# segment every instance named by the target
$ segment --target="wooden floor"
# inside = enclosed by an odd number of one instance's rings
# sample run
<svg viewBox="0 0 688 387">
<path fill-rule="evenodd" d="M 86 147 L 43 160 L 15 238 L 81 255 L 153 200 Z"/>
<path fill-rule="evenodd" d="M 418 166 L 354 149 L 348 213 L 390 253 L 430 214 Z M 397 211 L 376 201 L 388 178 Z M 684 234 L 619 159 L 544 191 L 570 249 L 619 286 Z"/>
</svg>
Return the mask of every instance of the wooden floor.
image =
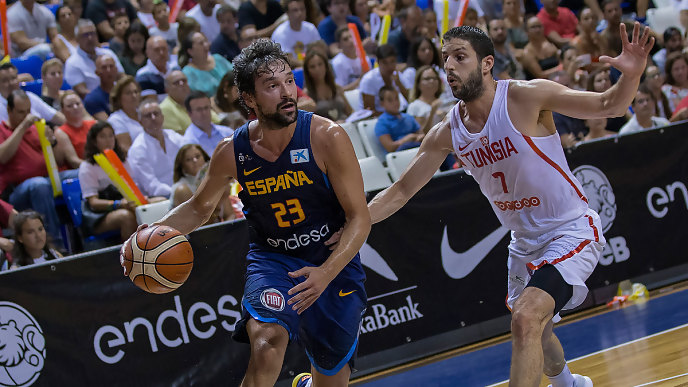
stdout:
<svg viewBox="0 0 688 387">
<path fill-rule="evenodd" d="M 595 387 L 612 387 L 635 386 L 643 385 L 656 387 L 663 386 L 688 386 L 688 325 L 679 328 L 605 350 L 573 360 L 568 363 L 572 372 L 589 376 L 594 382 Z M 547 386 L 550 382 L 544 376 L 540 386 Z M 496 386 L 508 386 L 506 382 Z"/>
<path fill-rule="evenodd" d="M 567 360 L 572 372 L 589 376 L 597 387 L 611 386 L 615 387 L 636 386 L 688 386 L 688 282 L 654 292 L 647 303 L 634 304 L 614 311 L 603 308 L 597 308 L 567 318 L 568 322 L 555 330 L 568 354 L 575 358 Z M 445 386 L 506 386 L 511 353 L 510 336 L 506 335 L 473 346 L 443 353 L 357 380 L 353 383 L 360 387 Z M 482 373 L 478 372 L 486 362 L 491 364 L 489 370 Z M 550 383 L 544 376 L 540 386 L 546 386 Z"/>
</svg>

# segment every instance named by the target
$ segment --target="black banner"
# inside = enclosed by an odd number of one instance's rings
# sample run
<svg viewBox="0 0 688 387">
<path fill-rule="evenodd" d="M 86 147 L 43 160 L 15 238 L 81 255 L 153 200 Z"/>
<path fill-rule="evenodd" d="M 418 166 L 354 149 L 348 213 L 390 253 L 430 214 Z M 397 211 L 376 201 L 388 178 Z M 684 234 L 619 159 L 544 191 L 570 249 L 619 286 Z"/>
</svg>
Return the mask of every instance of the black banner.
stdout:
<svg viewBox="0 0 688 387">
<path fill-rule="evenodd" d="M 240 314 L 248 235 L 246 224 L 242 221 L 202 228 L 189 236 L 195 253 L 194 271 L 185 285 L 168 295 L 146 294 L 121 275 L 117 249 L 109 249 L 0 274 L 0 386 L 38 385 L 231 386 L 239 384 L 248 363 L 249 346 L 231 341 L 231 333 Z M 361 374 L 370 370 L 368 360 L 383 352 L 395 353 L 385 358 L 389 365 L 399 360 L 404 348 L 456 331 L 474 332 L 509 313 L 505 306 L 508 230 L 502 228 L 472 177 L 457 171 L 436 177 L 394 216 L 374 227 L 361 253 L 368 276 L 366 286 L 370 301 L 362 325 L 358 367 Z M 667 128 L 585 144 L 568 155 L 570 166 L 583 185 L 592 207 L 600 212 L 607 241 L 604 257 L 587 283 L 591 289 L 601 288 L 628 278 L 672 268 L 688 261 L 681 242 L 688 237 L 688 137 L 685 127 Z M 300 348 L 291 345 L 286 355 L 281 380 L 308 369 L 308 363 Z M 428 355 L 440 349 L 428 344 L 416 356 Z M 478 333 L 470 341 L 484 339 L 488 333 Z M 608 301 L 592 299 L 591 305 Z"/>
</svg>

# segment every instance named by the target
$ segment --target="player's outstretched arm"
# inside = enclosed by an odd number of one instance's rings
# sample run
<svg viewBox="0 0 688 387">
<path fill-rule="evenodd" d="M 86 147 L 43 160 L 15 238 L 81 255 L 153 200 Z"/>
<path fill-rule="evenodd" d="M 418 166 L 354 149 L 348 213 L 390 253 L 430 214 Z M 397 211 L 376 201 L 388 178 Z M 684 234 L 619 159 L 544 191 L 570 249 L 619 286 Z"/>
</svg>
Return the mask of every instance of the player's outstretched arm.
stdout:
<svg viewBox="0 0 688 387">
<path fill-rule="evenodd" d="M 211 158 L 208 170 L 197 190 L 189 200 L 176 207 L 168 214 L 155 224 L 162 224 L 175 228 L 183 234 L 187 234 L 207 222 L 219 202 L 223 197 L 231 180 L 236 174 L 236 166 L 234 158 L 233 141 L 229 139 L 225 139 L 218 145 Z"/>
<path fill-rule="evenodd" d="M 577 91 L 547 80 L 536 80 L 528 82 L 519 82 L 517 87 L 513 90 L 518 94 L 509 99 L 525 101 L 539 105 L 540 110 L 546 110 L 555 111 L 568 116 L 581 119 L 592 118 L 615 117 L 625 114 L 636 93 L 640 79 L 644 71 L 649 53 L 654 43 L 654 38 L 650 36 L 650 27 L 644 27 L 641 34 L 640 24 L 636 21 L 634 28 L 631 41 L 629 42 L 625 24 L 620 24 L 620 33 L 623 45 L 622 53 L 614 59 L 606 56 L 600 57 L 600 62 L 610 64 L 622 72 L 622 76 L 617 83 L 608 90 L 602 93 L 597 93 Z"/>
<path fill-rule="evenodd" d="M 345 131 L 338 125 L 328 120 L 313 116 L 314 120 L 324 120 L 324 125 L 313 133 L 313 151 L 316 158 L 321 158 L 325 167 L 325 171 L 346 217 L 339 242 L 326 261 L 320 267 L 306 267 L 288 274 L 294 278 L 304 277 L 307 279 L 291 289 L 288 294 L 293 295 L 288 302 L 299 314 L 315 302 L 328 285 L 341 271 L 358 252 L 368 236 L 371 227 L 370 216 L 367 208 L 361 172 L 351 141 Z"/>
<path fill-rule="evenodd" d="M 398 181 L 386 189 L 376 195 L 374 199 L 367 205 L 370 212 L 372 223 L 380 222 L 393 214 L 406 204 L 410 198 L 424 186 L 430 180 L 452 149 L 449 119 L 445 117 L 443 121 L 435 125 L 424 138 L 418 152 Z"/>
</svg>

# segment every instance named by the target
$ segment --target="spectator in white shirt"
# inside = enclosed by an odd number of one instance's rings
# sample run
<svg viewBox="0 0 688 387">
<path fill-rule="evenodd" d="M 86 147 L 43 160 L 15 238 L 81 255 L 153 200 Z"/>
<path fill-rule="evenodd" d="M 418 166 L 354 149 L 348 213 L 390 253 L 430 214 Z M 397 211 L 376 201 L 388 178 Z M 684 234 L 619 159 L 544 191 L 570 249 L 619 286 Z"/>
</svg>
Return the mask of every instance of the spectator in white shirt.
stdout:
<svg viewBox="0 0 688 387">
<path fill-rule="evenodd" d="M 408 104 L 407 99 L 408 95 L 408 91 L 400 79 L 398 70 L 396 72 L 397 58 L 397 53 L 395 47 L 390 44 L 385 44 L 378 47 L 376 54 L 378 61 L 378 67 L 368 72 L 362 77 L 359 88 L 361 92 L 361 105 L 366 109 L 372 111 L 376 116 L 385 112 L 380 103 L 379 94 L 380 89 L 386 85 L 392 86 L 400 92 L 400 111 L 405 111 Z"/>
<path fill-rule="evenodd" d="M 57 26 L 54 14 L 44 6 L 35 2 L 34 0 L 19 0 L 7 9 L 7 20 L 13 56 L 26 55 L 24 56 L 36 55 L 44 59 L 52 52 L 51 45 L 46 42 L 49 37 L 51 42 L 57 38 Z"/>
<path fill-rule="evenodd" d="M 153 16 L 158 25 L 153 27 L 152 27 L 149 32 L 151 36 L 162 36 L 168 44 L 170 50 L 174 49 L 177 45 L 178 22 L 170 23 L 169 20 L 169 9 L 167 3 L 161 0 L 156 0 L 153 6 Z"/>
<path fill-rule="evenodd" d="M 186 130 L 183 137 L 185 144 L 199 144 L 207 154 L 212 156 L 216 146 L 220 142 L 226 137 L 232 136 L 233 132 L 231 128 L 225 126 L 213 124 L 211 115 L 212 109 L 210 98 L 200 91 L 193 91 L 185 98 L 185 107 L 191 119 L 192 123 Z"/>
<path fill-rule="evenodd" d="M 20 89 L 17 73 L 17 69 L 12 63 L 8 62 L 0 65 L 0 121 L 9 121 L 7 106 L 7 99 L 12 92 Z M 30 92 L 25 92 L 31 102 L 31 114 L 39 118 L 42 118 L 57 125 L 61 125 L 65 123 L 65 116 L 46 103 L 38 96 Z"/>
<path fill-rule="evenodd" d="M 33 0 L 20 0 L 10 6 L 7 12 L 7 23 L 9 28 L 12 52 L 12 56 L 28 55 L 36 55 L 44 59 L 52 52 L 48 39 L 53 43 L 57 37 L 57 24 L 55 21 L 55 16 L 49 9 L 42 5 L 38 4 Z"/>
<path fill-rule="evenodd" d="M 281 45 L 283 51 L 287 53 L 293 61 L 293 66 L 301 66 L 306 52 L 306 46 L 310 43 L 317 41 L 321 39 L 320 35 L 316 27 L 311 23 L 306 21 L 306 9 L 305 0 L 282 0 L 282 6 L 287 15 L 288 20 L 278 26 L 272 34 L 271 39 Z"/>
<path fill-rule="evenodd" d="M 125 76 L 116 82 L 110 94 L 110 103 L 113 111 L 108 120 L 114 130 L 119 145 L 123 151 L 127 152 L 136 138 L 143 132 L 143 128 L 139 122 L 138 117 L 137 109 L 141 99 L 141 91 L 139 86 L 131 76 Z"/>
<path fill-rule="evenodd" d="M 65 64 L 65 79 L 79 95 L 83 98 L 100 84 L 100 78 L 95 74 L 96 69 L 95 60 L 99 55 L 107 55 L 113 58 L 119 72 L 123 74 L 124 70 L 120 62 L 115 53 L 108 49 L 99 47 L 97 34 L 95 25 L 89 20 L 82 20 L 78 21 L 77 32 L 77 39 L 79 43 L 79 47 L 76 54 L 69 57 Z"/>
<path fill-rule="evenodd" d="M 220 33 L 220 26 L 216 16 L 216 14 L 221 5 L 216 3 L 216 0 L 199 0 L 197 5 L 187 12 L 186 16 L 195 19 L 200 25 L 201 31 L 207 38 L 210 41 L 214 40 L 216 36 Z"/>
<path fill-rule="evenodd" d="M 619 134 L 627 134 L 644 130 L 656 127 L 668 125 L 669 121 L 665 118 L 655 116 L 656 112 L 656 100 L 651 92 L 645 84 L 641 84 L 632 103 L 632 107 L 634 114 L 630 120 L 620 129 Z"/>
<path fill-rule="evenodd" d="M 128 159 L 133 171 L 135 182 L 146 196 L 160 196 L 169 197 L 171 193 L 171 187 L 173 183 L 173 170 L 175 158 L 184 141 L 182 136 L 172 130 L 163 129 L 163 118 L 161 109 L 156 101 L 146 100 L 139 106 L 139 119 L 145 132 L 136 138 L 128 152 Z"/>
<path fill-rule="evenodd" d="M 358 87 L 363 74 L 361 61 L 358 55 L 354 39 L 347 25 L 344 25 L 337 28 L 335 32 L 335 38 L 341 50 L 331 61 L 332 66 L 335 74 L 335 83 L 340 86 L 345 91 L 352 90 Z M 370 63 L 368 57 L 365 58 Z"/>
</svg>

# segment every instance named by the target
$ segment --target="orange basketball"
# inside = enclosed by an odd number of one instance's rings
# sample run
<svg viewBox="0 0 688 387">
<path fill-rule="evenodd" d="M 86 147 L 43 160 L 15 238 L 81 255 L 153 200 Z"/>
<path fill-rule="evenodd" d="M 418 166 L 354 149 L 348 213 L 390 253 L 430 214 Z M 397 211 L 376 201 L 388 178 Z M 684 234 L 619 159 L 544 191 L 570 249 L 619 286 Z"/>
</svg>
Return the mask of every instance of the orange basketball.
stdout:
<svg viewBox="0 0 688 387">
<path fill-rule="evenodd" d="M 183 284 L 189 276 L 193 266 L 193 254 L 191 246 L 185 236 L 173 228 L 166 226 L 152 226 L 142 230 L 127 242 L 124 253 L 124 264 L 131 280 L 138 287 L 148 292 L 159 294 L 171 292 Z"/>
</svg>

